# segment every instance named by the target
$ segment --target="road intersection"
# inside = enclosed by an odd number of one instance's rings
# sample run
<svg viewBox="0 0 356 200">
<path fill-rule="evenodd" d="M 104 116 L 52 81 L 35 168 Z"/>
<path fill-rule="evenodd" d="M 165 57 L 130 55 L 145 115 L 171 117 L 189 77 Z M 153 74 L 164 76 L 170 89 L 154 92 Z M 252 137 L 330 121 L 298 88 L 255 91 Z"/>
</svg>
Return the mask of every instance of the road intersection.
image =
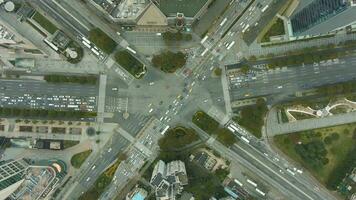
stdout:
<svg viewBox="0 0 356 200">
<path fill-rule="evenodd" d="M 102 195 L 100 199 L 110 199 L 114 198 L 126 182 L 135 175 L 144 162 L 152 160 L 157 152 L 155 145 L 160 137 L 164 128 L 177 123 L 190 121 L 192 112 L 200 108 L 210 108 L 215 105 L 218 109 L 225 108 L 224 97 L 228 94 L 221 92 L 221 80 L 211 76 L 212 69 L 220 67 L 222 60 L 229 51 L 228 46 L 243 43 L 241 33 L 244 29 L 242 23 L 255 24 L 262 15 L 255 15 L 251 17 L 252 8 L 256 8 L 257 2 L 268 5 L 271 1 L 257 0 L 254 2 L 250 1 L 239 3 L 235 0 L 218 22 L 228 19 L 225 25 L 218 26 L 207 34 L 208 38 L 202 45 L 192 50 L 189 55 L 187 67 L 192 71 L 192 75 L 184 77 L 179 74 L 164 74 L 151 66 L 145 56 L 140 54 L 139 58 L 147 65 L 148 73 L 141 79 L 128 81 L 120 75 L 109 58 L 105 60 L 107 69 L 104 70 L 108 77 L 105 84 L 106 89 L 98 96 L 105 96 L 110 98 L 100 100 L 100 114 L 111 112 L 113 116 L 108 118 L 101 116 L 100 122 L 115 122 L 123 126 L 116 128 L 101 150 L 91 155 L 79 175 L 75 176 L 62 192 L 58 195 L 56 199 L 76 199 L 93 185 L 97 177 L 112 163 L 116 160 L 119 153 L 128 150 L 129 158 L 117 169 L 116 178 L 122 182 L 113 182 L 107 191 Z M 229 149 L 216 142 L 210 140 L 210 145 L 230 159 L 237 160 L 247 167 L 254 168 L 260 177 L 269 180 L 272 186 L 282 191 L 289 197 L 302 200 L 335 199 L 332 195 L 325 191 L 313 191 L 313 181 L 303 173 L 296 177 L 280 172 L 281 168 L 277 166 L 252 146 L 242 143 Z M 65 32 L 71 32 L 73 37 L 88 36 L 88 27 L 92 25 L 102 29 L 124 48 L 128 46 L 127 42 L 116 33 L 117 31 L 101 19 L 92 15 L 85 6 L 78 2 L 73 3 L 73 9 L 68 7 L 68 1 L 62 1 L 58 7 L 59 1 L 48 2 L 40 0 L 36 5 L 59 23 Z M 256 87 L 261 89 L 245 89 L 246 93 L 259 92 L 264 95 L 272 93 L 265 87 L 263 79 L 256 81 Z M 311 68 L 306 69 L 300 68 L 291 68 L 284 73 L 289 77 L 297 79 L 299 73 L 309 74 Z M 242 89 L 232 91 L 232 99 L 241 98 Z M 127 99 L 119 108 L 109 109 L 119 102 L 114 99 Z M 280 82 L 281 78 L 272 74 L 267 74 L 268 79 Z M 325 74 L 335 73 L 336 69 L 326 68 Z M 247 10 L 236 22 L 237 14 L 243 10 Z M 201 130 L 197 129 L 203 137 L 208 137 Z M 318 77 L 317 73 L 312 73 L 313 78 Z M 129 113 L 128 118 L 124 117 L 123 113 Z M 120 77 L 121 81 L 116 82 L 116 77 Z M 294 88 L 284 87 L 288 91 Z M 73 14 L 76 10 L 80 10 L 81 12 Z M 140 130 L 148 131 L 140 134 Z M 188 116 L 180 116 L 184 113 Z"/>
</svg>

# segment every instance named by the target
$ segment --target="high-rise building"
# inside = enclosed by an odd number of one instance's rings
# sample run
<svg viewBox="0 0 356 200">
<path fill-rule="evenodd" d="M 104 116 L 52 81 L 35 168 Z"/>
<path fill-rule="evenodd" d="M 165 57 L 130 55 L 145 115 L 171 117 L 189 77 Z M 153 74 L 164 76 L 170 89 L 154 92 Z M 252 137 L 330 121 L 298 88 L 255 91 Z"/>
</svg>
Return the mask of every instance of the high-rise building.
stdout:
<svg viewBox="0 0 356 200">
<path fill-rule="evenodd" d="M 160 159 L 155 166 L 152 175 L 150 183 L 155 187 L 155 192 L 157 200 L 175 200 L 177 194 L 181 194 L 182 190 L 183 190 L 183 186 L 188 184 L 188 180 L 184 162 L 178 160 L 170 162 L 166 164 Z"/>
<path fill-rule="evenodd" d="M 306 0 L 302 0 L 299 6 L 290 18 L 291 25 L 293 30 L 293 35 L 297 36 L 308 35 L 313 35 L 326 34 L 330 32 L 338 30 L 352 25 L 356 25 L 356 8 L 352 2 L 354 0 L 312 0 L 308 4 Z"/>
</svg>

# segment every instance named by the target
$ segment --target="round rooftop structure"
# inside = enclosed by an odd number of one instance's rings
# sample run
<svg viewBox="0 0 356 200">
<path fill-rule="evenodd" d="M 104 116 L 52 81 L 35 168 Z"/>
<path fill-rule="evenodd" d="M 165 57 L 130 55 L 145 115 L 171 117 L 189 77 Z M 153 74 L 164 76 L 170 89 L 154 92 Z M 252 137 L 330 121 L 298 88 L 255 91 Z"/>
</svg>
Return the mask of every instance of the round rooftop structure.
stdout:
<svg viewBox="0 0 356 200">
<path fill-rule="evenodd" d="M 15 9 L 15 4 L 11 1 L 7 1 L 4 5 L 5 10 L 8 12 L 13 12 Z"/>
</svg>

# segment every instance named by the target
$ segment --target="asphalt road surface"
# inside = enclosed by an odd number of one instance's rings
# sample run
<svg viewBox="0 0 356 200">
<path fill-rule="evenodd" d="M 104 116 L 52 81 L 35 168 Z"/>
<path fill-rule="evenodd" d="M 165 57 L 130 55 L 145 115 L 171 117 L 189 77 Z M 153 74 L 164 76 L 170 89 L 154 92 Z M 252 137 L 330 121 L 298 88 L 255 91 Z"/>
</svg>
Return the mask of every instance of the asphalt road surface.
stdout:
<svg viewBox="0 0 356 200">
<path fill-rule="evenodd" d="M 247 85 L 240 88 L 232 88 L 230 91 L 231 99 L 234 100 L 242 99 L 249 97 L 277 94 L 293 94 L 298 91 L 320 86 L 323 85 L 346 81 L 356 78 L 356 72 L 351 66 L 356 66 L 356 58 L 352 57 L 340 58 L 338 62 L 322 64 L 318 64 L 318 66 L 312 64 L 298 67 L 289 67 L 285 69 L 275 70 L 270 70 L 257 75 L 257 80 L 247 82 Z"/>
</svg>

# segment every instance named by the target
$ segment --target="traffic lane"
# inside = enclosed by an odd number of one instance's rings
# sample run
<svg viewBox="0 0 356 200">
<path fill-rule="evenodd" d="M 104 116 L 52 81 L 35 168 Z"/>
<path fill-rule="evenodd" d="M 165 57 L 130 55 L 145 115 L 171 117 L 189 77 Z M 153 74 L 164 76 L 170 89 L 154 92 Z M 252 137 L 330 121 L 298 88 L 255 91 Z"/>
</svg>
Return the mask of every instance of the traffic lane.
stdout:
<svg viewBox="0 0 356 200">
<path fill-rule="evenodd" d="M 274 176 L 271 176 L 270 172 L 266 173 L 266 172 L 261 170 L 261 165 L 253 161 L 249 160 L 246 159 L 234 151 L 230 149 L 226 149 L 226 147 L 221 144 L 219 146 L 216 142 L 212 144 L 212 148 L 218 151 L 221 155 L 225 155 L 228 158 L 244 166 L 252 172 L 254 173 L 262 179 L 269 182 L 271 186 L 277 189 L 283 193 L 289 199 L 295 199 L 306 200 L 306 198 L 298 193 L 296 195 L 294 190 L 287 189 L 284 183 L 279 182 L 279 181 L 272 178 Z"/>
<path fill-rule="evenodd" d="M 254 166 L 259 170 L 270 177 L 270 178 L 274 180 L 286 189 L 290 191 L 293 191 L 295 195 L 297 195 L 300 199 L 307 200 L 307 199 L 314 200 L 320 199 L 319 196 L 314 193 L 309 191 L 309 188 L 307 188 L 303 185 L 300 185 L 297 181 L 293 180 L 289 180 L 289 178 L 284 176 L 280 175 L 277 169 L 270 168 L 268 165 L 269 169 L 255 159 L 251 157 L 245 152 L 243 151 L 239 148 L 234 145 L 231 148 L 232 152 L 233 151 L 244 159 L 246 160 Z"/>
<path fill-rule="evenodd" d="M 286 171 L 287 167 L 291 170 L 292 166 L 286 165 L 288 166 L 284 166 L 283 161 L 272 161 L 269 157 L 273 156 L 273 152 L 269 154 L 265 155 L 255 149 L 249 145 L 243 142 L 238 143 L 239 148 L 240 148 L 246 151 L 252 155 L 273 170 L 278 173 L 289 181 L 293 183 L 298 187 L 302 189 L 302 191 L 306 191 L 306 188 L 310 190 L 318 185 L 316 184 L 314 185 L 310 179 L 306 179 L 304 174 L 300 174 L 296 172 L 294 176 Z"/>
<path fill-rule="evenodd" d="M 231 93 L 235 98 L 248 93 L 252 93 L 251 95 L 257 96 L 263 94 L 268 94 L 279 93 L 283 92 L 292 93 L 299 89 L 304 89 L 316 87 L 321 85 L 328 84 L 350 80 L 356 77 L 356 71 L 349 67 L 347 67 L 347 64 L 340 64 L 338 65 L 328 66 L 324 66 L 320 67 L 316 71 L 312 66 L 308 66 L 288 69 L 290 70 L 286 72 L 269 73 L 262 77 L 258 77 L 258 79 L 254 81 L 249 81 L 247 87 L 235 88 L 231 88 Z M 282 86 L 283 88 L 278 89 L 279 86 Z"/>
<path fill-rule="evenodd" d="M 16 96 L 25 94 L 42 95 L 58 95 L 93 96 L 97 96 L 98 90 L 97 86 L 90 85 L 86 85 L 61 83 L 57 84 L 49 83 L 42 81 L 38 81 L 16 80 L 10 80 L 0 79 L 0 93 L 4 93 L 4 95 Z"/>
<path fill-rule="evenodd" d="M 98 156 L 94 162 L 88 167 L 81 178 L 80 183 L 85 188 L 89 189 L 92 184 L 93 184 L 103 171 L 111 163 L 116 159 L 118 154 L 123 151 L 124 148 L 128 146 L 129 142 L 124 137 L 117 135 L 113 135 L 112 144 L 106 144 L 106 145 L 103 149 L 103 151 L 100 156 Z M 86 181 L 88 177 L 90 177 L 90 181 Z M 96 168 L 92 169 L 94 165 L 95 167 Z M 109 151 L 110 147 L 111 149 L 109 153 Z"/>
<path fill-rule="evenodd" d="M 224 145 L 220 144 L 215 141 L 212 145 L 213 145 L 214 149 L 226 156 L 228 156 L 232 159 L 244 165 L 248 168 L 252 170 L 255 168 L 258 171 L 254 171 L 260 178 L 266 177 L 266 182 L 269 178 L 272 186 L 276 188 L 285 193 L 288 193 L 293 199 L 297 198 L 303 200 L 310 199 L 303 194 L 299 192 L 296 194 L 295 188 L 290 184 L 286 183 L 285 179 L 280 178 L 276 178 L 276 174 L 280 172 L 273 172 L 274 168 L 267 169 L 262 163 L 253 158 L 244 151 L 241 150 L 234 145 L 228 149 Z M 195 124 L 190 123 L 194 129 L 204 137 L 206 137 L 207 134 L 199 128 L 197 128 Z"/>
<path fill-rule="evenodd" d="M 77 26 L 77 24 L 73 25 L 72 22 L 68 21 L 64 16 L 68 16 L 66 14 L 62 16 L 57 10 L 58 10 L 58 6 L 54 5 L 54 3 L 50 1 L 46 1 L 40 0 L 41 1 L 32 2 L 35 4 L 39 7 L 54 19 L 55 19 L 57 23 L 61 24 L 65 29 L 70 30 L 66 33 L 70 33 L 74 35 L 80 34 L 78 35 L 83 35 L 87 36 L 88 35 L 88 31 L 84 28 L 80 26 Z"/>
<path fill-rule="evenodd" d="M 75 24 L 81 24 L 79 25 L 84 26 L 90 30 L 90 29 L 92 26 L 90 22 L 85 18 L 82 15 L 78 14 L 78 11 L 74 9 L 73 8 L 73 7 L 66 2 L 64 1 L 62 1 L 54 0 L 63 7 L 68 13 L 65 14 L 71 13 L 69 14 L 71 15 L 76 19 L 72 19 L 77 23 Z"/>
</svg>

